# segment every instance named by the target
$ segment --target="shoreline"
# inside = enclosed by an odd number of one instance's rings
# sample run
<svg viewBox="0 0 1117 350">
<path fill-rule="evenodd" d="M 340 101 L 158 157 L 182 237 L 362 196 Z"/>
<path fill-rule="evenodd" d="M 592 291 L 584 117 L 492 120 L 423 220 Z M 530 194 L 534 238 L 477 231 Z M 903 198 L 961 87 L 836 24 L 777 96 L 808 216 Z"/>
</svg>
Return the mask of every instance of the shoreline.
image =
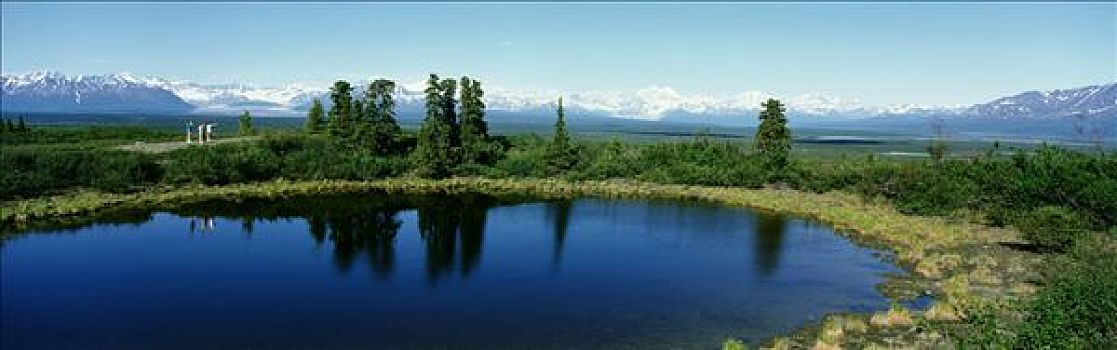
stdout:
<svg viewBox="0 0 1117 350">
<path fill-rule="evenodd" d="M 476 193 L 499 195 L 525 195 L 547 199 L 582 197 L 678 200 L 697 200 L 722 205 L 782 213 L 819 221 L 859 245 L 890 252 L 889 261 L 907 272 L 904 276 L 890 277 L 877 288 L 894 301 L 930 295 L 935 300 L 925 312 L 898 309 L 872 314 L 838 314 L 826 316 L 821 325 L 804 324 L 801 329 L 763 342 L 768 348 L 821 348 L 889 346 L 952 347 L 954 342 L 945 333 L 971 310 L 992 302 L 1022 298 L 1032 294 L 1043 280 L 1035 268 L 1044 262 L 1043 255 L 1018 250 L 1007 246 L 1021 241 L 1017 232 L 1006 228 L 995 228 L 949 218 L 913 216 L 900 213 L 890 205 L 841 192 L 814 193 L 792 190 L 657 184 L 627 180 L 587 181 L 576 182 L 552 179 L 496 179 L 460 177 L 440 180 L 397 178 L 369 181 L 276 181 L 218 186 L 160 187 L 132 194 L 110 194 L 88 191 L 0 203 L 0 225 L 26 231 L 42 222 L 65 223 L 111 209 L 161 207 L 194 203 L 207 200 L 244 198 L 277 199 L 303 195 L 379 192 L 387 194 L 443 194 Z"/>
</svg>

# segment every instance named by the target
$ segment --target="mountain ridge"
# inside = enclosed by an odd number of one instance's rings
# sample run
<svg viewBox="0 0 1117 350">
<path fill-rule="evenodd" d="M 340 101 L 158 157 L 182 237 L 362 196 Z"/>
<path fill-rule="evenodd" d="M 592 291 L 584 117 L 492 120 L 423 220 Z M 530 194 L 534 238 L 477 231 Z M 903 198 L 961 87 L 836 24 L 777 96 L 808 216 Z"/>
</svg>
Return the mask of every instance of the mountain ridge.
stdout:
<svg viewBox="0 0 1117 350">
<path fill-rule="evenodd" d="M 752 91 L 723 95 L 684 95 L 669 87 L 655 86 L 626 92 L 606 91 L 579 92 L 562 94 L 570 112 L 618 118 L 650 120 L 717 118 L 721 116 L 755 115 L 761 103 L 769 98 L 781 98 L 788 106 L 789 113 L 808 118 L 833 119 L 854 119 L 932 115 L 949 118 L 1004 119 L 1046 119 L 1076 116 L 1109 118 L 1117 116 L 1117 82 L 1076 88 L 1041 91 L 1028 91 L 969 106 L 930 106 L 908 105 L 867 106 L 854 99 L 816 93 L 784 97 L 760 91 Z M 0 110 L 7 112 L 44 112 L 61 113 L 129 111 L 134 112 L 221 113 L 245 109 L 286 113 L 302 113 L 316 97 L 328 103 L 328 89 L 301 84 L 290 84 L 279 87 L 261 87 L 244 84 L 207 84 L 127 74 L 82 75 L 70 76 L 56 72 L 33 72 L 25 74 L 0 76 Z M 486 89 L 485 103 L 493 110 L 517 112 L 542 112 L 552 109 L 557 92 Z M 399 84 L 395 93 L 400 109 L 422 109 L 423 93 L 421 89 Z M 358 93 L 363 93 L 364 82 L 354 82 Z"/>
</svg>

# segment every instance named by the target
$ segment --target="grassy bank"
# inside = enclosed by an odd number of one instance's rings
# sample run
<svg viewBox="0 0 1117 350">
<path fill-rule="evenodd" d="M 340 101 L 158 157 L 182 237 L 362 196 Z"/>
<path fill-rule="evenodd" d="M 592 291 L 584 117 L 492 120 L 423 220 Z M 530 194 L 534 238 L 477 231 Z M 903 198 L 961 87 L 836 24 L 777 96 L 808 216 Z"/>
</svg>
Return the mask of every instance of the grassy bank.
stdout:
<svg viewBox="0 0 1117 350">
<path fill-rule="evenodd" d="M 859 243 L 892 251 L 896 262 L 913 272 L 911 276 L 893 278 L 882 287 L 886 293 L 897 298 L 913 297 L 928 290 L 940 300 L 931 311 L 914 315 L 917 319 L 957 323 L 972 308 L 996 301 L 1012 300 L 1029 295 L 1043 277 L 1033 273 L 1043 260 L 1042 256 L 1008 248 L 1000 243 L 1020 241 L 1017 232 L 1007 229 L 986 227 L 968 222 L 944 218 L 905 215 L 885 202 L 865 200 L 858 196 L 840 192 L 816 193 L 784 189 L 748 189 L 729 187 L 670 185 L 631 181 L 568 181 L 552 179 L 489 179 L 472 177 L 435 180 L 412 178 L 397 178 L 369 181 L 277 181 L 219 186 L 195 186 L 176 189 L 162 188 L 127 194 L 85 192 L 4 203 L 0 208 L 0 218 L 8 228 L 30 228 L 45 222 L 78 218 L 115 208 L 130 207 L 157 208 L 216 199 L 257 198 L 279 199 L 308 194 L 367 193 L 374 196 L 393 193 L 424 194 L 481 193 L 499 195 L 525 195 L 544 198 L 594 197 L 698 200 L 734 206 L 781 212 L 814 219 L 833 226 Z M 896 326 L 915 325 L 910 317 L 906 321 L 893 315 L 876 317 L 885 320 L 867 324 L 862 340 L 847 334 L 839 343 L 870 342 L 879 337 L 895 337 Z M 807 332 L 778 340 L 788 344 L 805 344 L 822 339 L 824 328 L 811 333 L 809 327 Z M 945 333 L 946 327 L 939 327 L 935 344 L 952 342 Z M 915 344 L 920 341 L 909 334 L 903 342 Z"/>
</svg>

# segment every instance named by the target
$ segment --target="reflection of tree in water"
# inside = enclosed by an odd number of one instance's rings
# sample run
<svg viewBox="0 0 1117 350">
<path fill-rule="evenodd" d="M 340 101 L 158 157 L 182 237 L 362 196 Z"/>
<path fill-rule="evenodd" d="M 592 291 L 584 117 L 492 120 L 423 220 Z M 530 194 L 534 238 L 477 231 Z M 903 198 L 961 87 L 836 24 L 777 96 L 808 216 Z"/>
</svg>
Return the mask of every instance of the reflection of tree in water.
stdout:
<svg viewBox="0 0 1117 350">
<path fill-rule="evenodd" d="M 361 253 L 365 254 L 371 269 L 381 278 L 385 278 L 390 275 L 394 266 L 394 241 L 401 224 L 396 218 L 398 210 L 374 210 L 366 212 L 340 216 L 328 216 L 325 220 L 328 231 L 327 238 L 333 243 L 334 249 L 333 255 L 335 266 L 341 271 L 348 271 Z M 311 227 L 311 236 L 316 238 L 316 228 L 312 222 Z"/>
<path fill-rule="evenodd" d="M 480 259 L 488 210 L 494 205 L 489 201 L 484 200 L 483 197 L 474 197 L 468 199 L 461 208 L 462 212 L 462 216 L 460 233 L 462 237 L 461 255 L 462 273 L 463 276 L 468 276 Z"/>
<path fill-rule="evenodd" d="M 227 217 L 243 219 L 242 226 L 246 232 L 252 231 L 255 220 L 270 220 L 294 217 L 306 219 L 310 236 L 319 245 L 328 241 L 333 245 L 333 263 L 340 272 L 347 272 L 364 254 L 373 272 L 381 278 L 387 278 L 393 271 L 395 259 L 395 238 L 401 226 L 397 213 L 410 208 L 417 208 L 419 232 L 426 246 L 428 277 L 433 283 L 450 271 L 460 269 L 462 276 L 468 276 L 480 262 L 487 211 L 501 202 L 496 197 L 477 195 L 433 196 L 370 195 L 342 195 L 338 196 L 303 196 L 280 200 L 212 201 L 171 210 L 185 216 Z"/>
<path fill-rule="evenodd" d="M 321 245 L 325 241 L 327 233 L 327 222 L 323 216 L 309 216 L 307 220 L 311 236 L 317 244 Z"/>
<path fill-rule="evenodd" d="M 381 278 L 388 278 L 394 266 L 394 240 L 401 225 L 395 216 L 409 205 L 396 197 L 365 195 L 307 196 L 290 198 L 285 200 L 271 200 L 213 201 L 175 210 L 184 215 L 209 217 L 218 216 L 242 219 L 242 229 L 251 234 L 255 220 L 274 220 L 278 218 L 306 218 L 311 238 L 319 245 L 327 241 L 333 245 L 333 259 L 335 267 L 342 272 L 349 271 L 354 263 L 362 254 L 366 256 L 371 269 Z"/>
<path fill-rule="evenodd" d="M 445 272 L 451 270 L 453 266 L 454 250 L 456 243 L 459 218 L 457 209 L 445 203 L 441 203 L 434 201 L 425 201 L 419 207 L 417 211 L 419 233 L 426 245 L 426 265 L 428 277 L 433 283 Z"/>
<path fill-rule="evenodd" d="M 552 272 L 557 271 L 560 266 L 570 219 L 572 202 L 568 199 L 549 202 L 546 207 L 547 217 L 551 224 L 553 236 L 552 255 L 551 266 Z"/>
<path fill-rule="evenodd" d="M 459 254 L 460 271 L 463 276 L 468 276 L 480 259 L 487 212 L 494 204 L 492 198 L 475 195 L 466 195 L 455 197 L 432 197 L 419 200 L 417 212 L 419 233 L 426 244 L 428 279 L 433 283 L 437 282 L 445 273 L 455 270 L 455 256 Z M 458 243 L 460 239 L 460 253 Z"/>
<path fill-rule="evenodd" d="M 767 276 L 772 274 L 778 267 L 782 245 L 782 240 L 785 230 L 786 220 L 784 217 L 776 215 L 761 214 L 756 216 L 757 220 L 757 226 L 754 238 L 755 247 L 755 264 L 758 272 L 762 275 Z"/>
<path fill-rule="evenodd" d="M 254 229 L 255 217 L 251 215 L 247 215 L 242 218 L 242 231 L 247 235 L 251 235 Z"/>
</svg>

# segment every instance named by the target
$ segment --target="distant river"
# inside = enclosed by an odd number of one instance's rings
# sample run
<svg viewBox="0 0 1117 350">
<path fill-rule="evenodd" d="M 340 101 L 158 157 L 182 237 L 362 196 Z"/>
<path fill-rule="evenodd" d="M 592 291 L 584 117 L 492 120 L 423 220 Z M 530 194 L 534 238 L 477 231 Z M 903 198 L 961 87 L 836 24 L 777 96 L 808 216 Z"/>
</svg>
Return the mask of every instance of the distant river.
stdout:
<svg viewBox="0 0 1117 350">
<path fill-rule="evenodd" d="M 889 302 L 873 286 L 898 270 L 821 225 L 804 220 L 706 204 L 626 200 L 523 201 L 479 196 L 363 196 L 300 197 L 283 201 L 215 202 L 166 211 L 123 213 L 85 227 L 21 234 L 2 243 L 2 293 L 0 297 L 0 343 L 4 349 L 337 348 L 391 349 L 396 348 L 534 348 L 716 348 L 727 337 L 761 340 L 806 325 L 829 312 L 885 310 Z"/>
</svg>

